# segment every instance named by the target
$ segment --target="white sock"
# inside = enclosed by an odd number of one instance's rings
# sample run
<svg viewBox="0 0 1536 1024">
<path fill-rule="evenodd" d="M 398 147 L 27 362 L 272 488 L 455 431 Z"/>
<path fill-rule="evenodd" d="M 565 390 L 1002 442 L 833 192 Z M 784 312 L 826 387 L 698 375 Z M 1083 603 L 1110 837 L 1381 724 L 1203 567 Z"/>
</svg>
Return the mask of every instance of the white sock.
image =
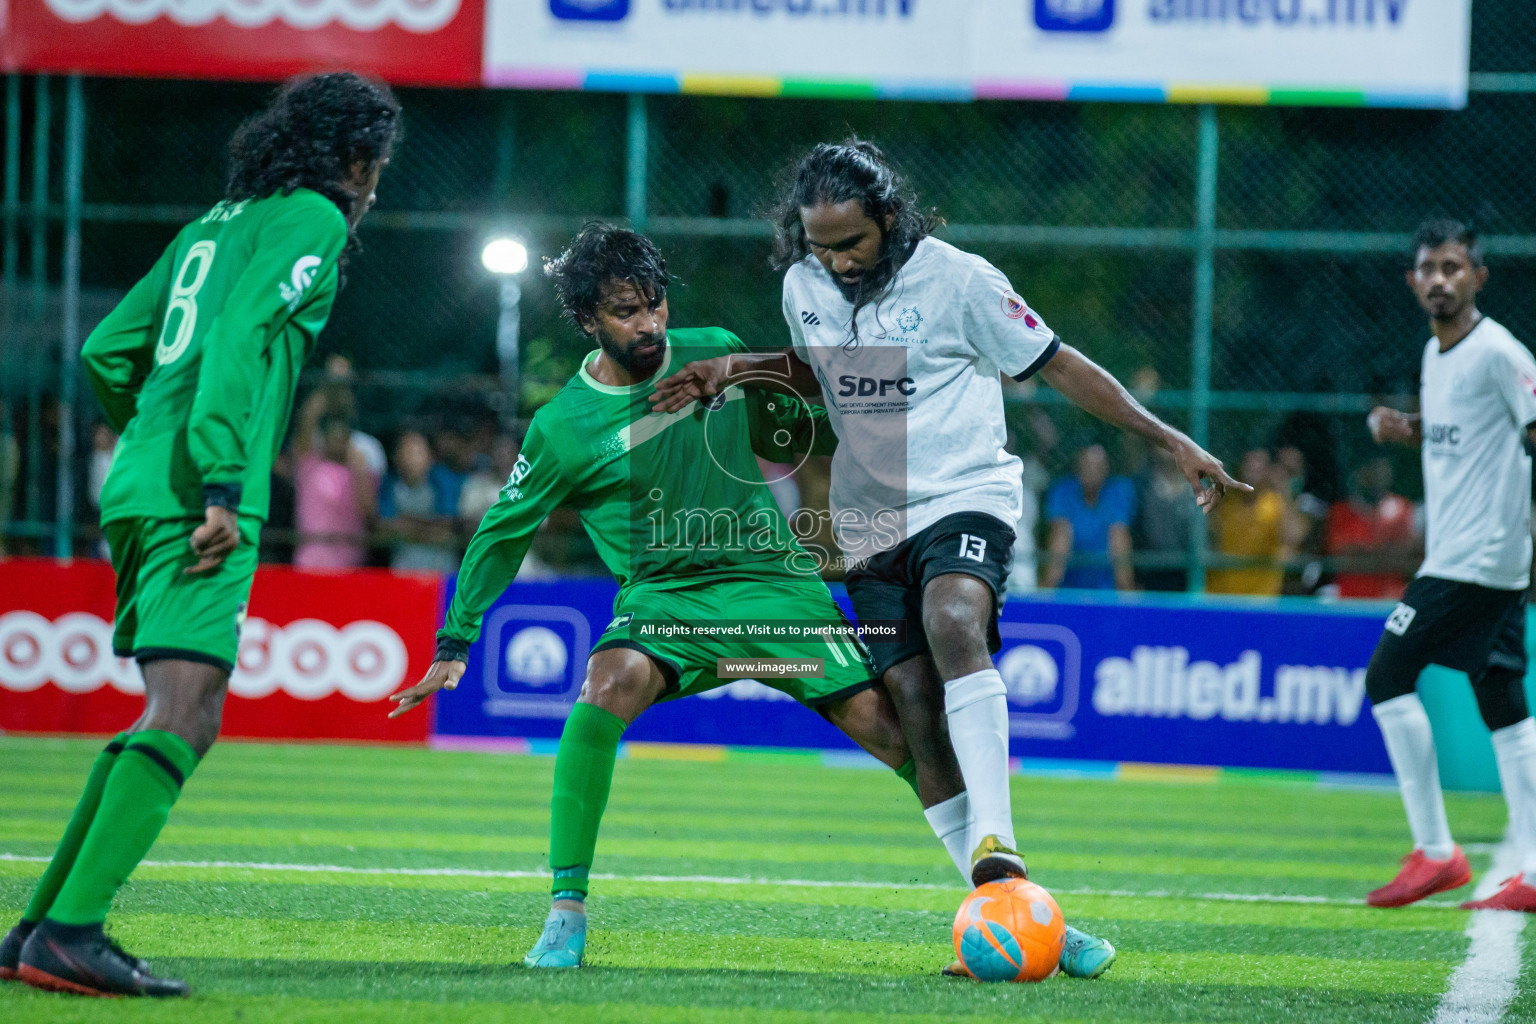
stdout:
<svg viewBox="0 0 1536 1024">
<path fill-rule="evenodd" d="M 1008 847 L 1015 848 L 1009 789 L 1008 760 L 1008 716 L 1005 685 L 996 669 L 988 669 L 945 682 L 945 700 L 949 732 L 969 798 L 971 813 L 971 825 L 967 842 L 970 854 L 985 835 L 995 835 Z"/>
<path fill-rule="evenodd" d="M 1409 693 L 1373 706 L 1373 714 L 1383 735 L 1404 804 L 1415 846 L 1431 859 L 1442 860 L 1451 856 L 1455 849 L 1444 807 L 1433 735 L 1428 717 L 1417 694 Z"/>
<path fill-rule="evenodd" d="M 963 791 L 959 794 L 924 810 L 925 817 L 950 856 L 968 887 L 970 886 L 970 858 L 971 848 L 967 845 L 970 814 L 967 793 Z"/>
<path fill-rule="evenodd" d="M 1509 830 L 1519 855 L 1522 872 L 1528 881 L 1536 883 L 1536 720 L 1528 717 L 1517 723 L 1491 733 L 1501 783 L 1509 813 Z"/>
</svg>

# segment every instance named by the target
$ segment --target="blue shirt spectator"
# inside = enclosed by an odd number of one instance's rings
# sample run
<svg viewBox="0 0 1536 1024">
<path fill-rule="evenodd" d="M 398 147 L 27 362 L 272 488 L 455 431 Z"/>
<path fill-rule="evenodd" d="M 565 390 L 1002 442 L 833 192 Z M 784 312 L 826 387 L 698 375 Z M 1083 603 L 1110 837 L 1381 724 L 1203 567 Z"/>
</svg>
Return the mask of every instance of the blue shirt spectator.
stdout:
<svg viewBox="0 0 1536 1024">
<path fill-rule="evenodd" d="M 1046 496 L 1046 516 L 1051 525 L 1050 552 L 1044 585 L 1088 589 L 1132 589 L 1130 524 L 1134 517 L 1136 501 L 1134 484 L 1127 478 L 1108 475 L 1108 458 L 1102 446 L 1092 445 L 1078 452 L 1076 476 L 1056 481 Z M 1089 556 L 1098 560 L 1098 564 L 1065 566 L 1069 556 Z"/>
<path fill-rule="evenodd" d="M 378 511 L 383 527 L 395 543 L 390 566 L 399 569 L 453 572 L 459 560 L 454 529 L 462 480 L 444 467 L 433 463 L 431 450 L 425 437 L 418 432 L 406 431 L 398 439 L 394 470 L 384 479 L 379 492 Z"/>
</svg>

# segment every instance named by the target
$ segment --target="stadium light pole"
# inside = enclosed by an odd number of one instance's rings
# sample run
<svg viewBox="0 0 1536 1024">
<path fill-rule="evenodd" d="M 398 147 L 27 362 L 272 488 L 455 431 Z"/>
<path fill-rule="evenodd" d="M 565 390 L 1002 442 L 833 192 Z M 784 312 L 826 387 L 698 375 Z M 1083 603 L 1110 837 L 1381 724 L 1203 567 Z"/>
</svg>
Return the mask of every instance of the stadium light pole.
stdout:
<svg viewBox="0 0 1536 1024">
<path fill-rule="evenodd" d="M 520 375 L 519 371 L 520 355 L 519 341 L 521 288 L 518 278 L 527 268 L 529 260 L 526 246 L 515 237 L 495 237 L 487 242 L 481 253 L 481 262 L 486 271 L 500 278 L 500 305 L 496 344 L 505 402 L 502 418 L 504 427 L 511 427 L 517 420 L 519 412 Z"/>
</svg>

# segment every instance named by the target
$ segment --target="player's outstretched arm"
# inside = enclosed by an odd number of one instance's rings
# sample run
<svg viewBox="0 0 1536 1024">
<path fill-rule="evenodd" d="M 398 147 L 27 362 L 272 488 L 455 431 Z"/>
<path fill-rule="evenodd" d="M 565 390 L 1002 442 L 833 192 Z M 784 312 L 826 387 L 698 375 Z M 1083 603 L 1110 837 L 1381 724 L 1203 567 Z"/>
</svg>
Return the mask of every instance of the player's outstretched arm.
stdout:
<svg viewBox="0 0 1536 1024">
<path fill-rule="evenodd" d="M 1252 487 L 1231 477 L 1220 462 L 1182 432 L 1165 423 L 1146 409 L 1109 373 L 1069 345 L 1063 344 L 1039 373 L 1046 382 L 1078 406 L 1098 418 L 1144 437 L 1168 451 L 1190 484 L 1202 511 L 1208 513 L 1229 488 L 1251 493 Z"/>
<path fill-rule="evenodd" d="M 1375 407 L 1367 417 L 1367 425 L 1374 440 L 1379 444 L 1396 443 L 1418 448 L 1422 443 L 1422 430 L 1421 417 L 1417 414 L 1408 414 L 1386 407 Z"/>
<path fill-rule="evenodd" d="M 650 399 L 654 411 L 673 412 L 685 408 L 693 402 L 708 399 L 735 385 L 810 398 L 820 393 L 820 385 L 810 367 L 787 349 L 780 352 L 762 353 L 743 352 L 687 363 L 675 373 L 657 383 L 655 392 Z"/>
<path fill-rule="evenodd" d="M 87 377 L 98 399 L 110 427 L 119 434 L 123 431 L 136 412 L 137 394 L 153 367 L 156 339 L 152 333 L 158 299 L 169 291 L 175 248 L 174 242 L 162 255 L 148 274 L 142 278 L 89 335 L 80 353 Z"/>
<path fill-rule="evenodd" d="M 453 688 L 466 665 L 469 647 L 478 638 L 484 613 L 515 578 L 538 527 L 574 490 L 574 483 L 545 434 L 544 412 L 532 422 L 514 467 L 496 502 L 486 513 L 469 544 L 458 573 L 454 596 L 447 613 L 444 628 L 437 633 L 434 665 L 422 682 L 392 697 L 401 704 L 388 717 L 397 717 L 411 709 L 439 688 Z"/>
</svg>

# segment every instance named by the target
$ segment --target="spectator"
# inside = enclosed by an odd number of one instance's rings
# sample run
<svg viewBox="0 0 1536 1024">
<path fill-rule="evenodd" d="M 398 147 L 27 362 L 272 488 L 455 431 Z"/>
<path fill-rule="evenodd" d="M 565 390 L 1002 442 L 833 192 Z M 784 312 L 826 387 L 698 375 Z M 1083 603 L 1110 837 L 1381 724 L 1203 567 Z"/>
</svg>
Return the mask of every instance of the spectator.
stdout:
<svg viewBox="0 0 1536 1024">
<path fill-rule="evenodd" d="M 1277 450 L 1275 459 L 1277 484 L 1291 503 L 1295 536 L 1293 551 L 1303 563 L 1297 568 L 1288 570 L 1282 586 L 1282 593 L 1296 595 L 1317 594 L 1327 581 L 1322 559 L 1326 547 L 1325 526 L 1329 511 L 1328 504 L 1308 487 L 1307 463 L 1303 450 L 1295 445 L 1284 445 Z"/>
<path fill-rule="evenodd" d="M 1409 500 L 1392 492 L 1393 476 L 1391 460 L 1379 456 L 1352 472 L 1350 498 L 1334 503 L 1327 516 L 1327 552 L 1333 556 L 1351 561 L 1335 574 L 1339 597 L 1398 599 L 1402 596 L 1409 578 L 1403 567 L 1412 562 L 1418 540 L 1415 506 Z"/>
<path fill-rule="evenodd" d="M 450 573 L 457 569 L 459 560 L 456 542 L 455 523 L 461 486 L 449 486 L 443 474 L 435 473 L 431 449 L 425 436 L 409 429 L 401 434 L 396 444 L 394 471 L 385 478 L 379 494 L 379 515 L 386 532 L 398 542 L 391 557 L 391 567 L 398 570 L 414 570 Z"/>
<path fill-rule="evenodd" d="M 321 386 L 327 390 L 327 405 L 334 414 L 341 415 L 354 424 L 357 418 L 357 404 L 354 389 L 355 373 L 350 359 L 344 355 L 332 354 L 325 362 L 326 382 Z M 359 452 L 375 479 L 382 478 L 387 470 L 387 459 L 384 447 L 378 439 L 354 426 L 351 432 L 350 440 L 352 447 Z"/>
<path fill-rule="evenodd" d="M 1188 570 L 1183 563 L 1190 549 L 1194 517 L 1198 514 L 1190 484 L 1169 453 L 1157 449 L 1146 471 L 1136 478 L 1136 513 L 1133 532 L 1134 543 L 1138 552 L 1159 557 L 1157 562 L 1137 570 L 1136 576 L 1142 588 L 1153 591 L 1185 591 L 1188 586 Z"/>
<path fill-rule="evenodd" d="M 1089 589 L 1135 589 L 1131 566 L 1132 540 L 1129 527 L 1135 512 L 1134 485 L 1125 477 L 1110 477 L 1106 449 L 1096 443 L 1080 450 L 1076 458 L 1076 476 L 1058 481 L 1047 494 L 1046 513 L 1050 523 L 1050 543 L 1044 585 Z M 1067 568 L 1068 557 L 1088 563 Z"/>
<path fill-rule="evenodd" d="M 1034 409 L 1023 423 L 1010 426 L 1010 450 L 1022 460 L 1021 475 L 1023 487 L 1022 513 L 1015 527 L 1012 565 L 1006 583 L 1007 594 L 1031 593 L 1039 587 L 1039 560 L 1037 537 L 1043 495 L 1051 481 L 1039 454 L 1054 448 L 1059 438 L 1054 422 L 1042 412 Z M 1024 441 L 1026 430 L 1029 440 Z"/>
<path fill-rule="evenodd" d="M 100 508 L 100 497 L 118 442 L 118 435 L 104 422 L 98 422 L 92 430 L 92 455 L 87 471 L 87 497 L 91 507 L 99 512 Z"/>
<path fill-rule="evenodd" d="M 87 468 L 86 495 L 90 507 L 95 513 L 95 518 L 99 521 L 101 495 L 118 443 L 118 435 L 104 422 L 97 422 L 92 433 L 92 454 Z M 110 559 L 110 551 L 105 539 L 101 538 L 92 543 L 92 550 L 95 558 Z"/>
<path fill-rule="evenodd" d="M 1214 550 L 1221 555 L 1254 561 L 1260 564 L 1210 570 L 1207 576 L 1207 590 L 1212 593 L 1262 595 L 1279 595 L 1284 577 L 1284 561 L 1294 548 L 1298 532 L 1288 495 L 1281 488 L 1280 477 L 1268 451 L 1255 448 L 1244 455 L 1239 479 L 1254 486 L 1253 493 L 1229 492 L 1210 517 Z"/>
<path fill-rule="evenodd" d="M 366 530 L 373 513 L 376 481 L 362 452 L 351 445 L 351 421 L 328 410 L 325 389 L 318 389 L 305 401 L 295 439 L 295 520 L 299 537 L 293 563 L 300 568 L 342 569 L 362 566 L 366 557 Z"/>
<path fill-rule="evenodd" d="M 475 454 L 467 437 L 457 430 L 445 428 L 436 431 L 431 448 L 436 457 L 431 469 L 434 487 L 440 489 L 452 508 L 457 509 L 461 489 L 472 471 L 476 468 L 474 464 Z"/>
<path fill-rule="evenodd" d="M 489 466 L 470 475 L 461 489 L 457 512 L 461 529 L 471 533 L 497 499 L 502 488 L 506 485 L 515 465 L 519 452 L 518 443 L 509 435 L 499 435 L 490 442 Z"/>
</svg>

